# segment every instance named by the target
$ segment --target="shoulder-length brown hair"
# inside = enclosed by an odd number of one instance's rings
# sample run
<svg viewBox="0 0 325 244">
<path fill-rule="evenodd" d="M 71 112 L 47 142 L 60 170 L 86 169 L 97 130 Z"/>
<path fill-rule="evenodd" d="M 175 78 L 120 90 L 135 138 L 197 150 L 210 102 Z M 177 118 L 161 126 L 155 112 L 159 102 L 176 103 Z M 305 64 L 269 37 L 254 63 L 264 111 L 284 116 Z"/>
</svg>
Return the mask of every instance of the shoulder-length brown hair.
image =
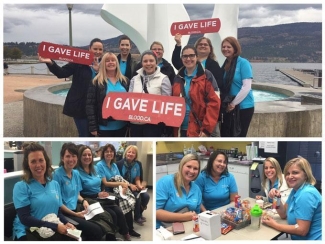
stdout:
<svg viewBox="0 0 325 244">
<path fill-rule="evenodd" d="M 46 170 L 44 176 L 45 181 L 47 182 L 52 180 L 52 174 L 54 170 L 53 170 L 50 159 L 48 156 L 47 152 L 45 151 L 44 147 L 39 144 L 35 142 L 31 142 L 25 149 L 24 147 L 24 156 L 22 166 L 23 164 L 23 171 L 22 180 L 28 183 L 33 179 L 33 178 L 29 165 L 28 157 L 30 153 L 35 152 L 41 151 L 43 154 L 44 158 L 46 162 Z"/>
<path fill-rule="evenodd" d="M 231 43 L 230 44 L 234 49 L 234 57 L 238 57 L 241 53 L 242 52 L 241 50 L 241 46 L 239 42 L 235 37 L 229 36 L 230 37 L 226 37 L 221 43 L 221 48 L 222 50 L 223 43 L 227 41 L 227 42 Z M 230 67 L 231 63 L 232 62 L 227 62 L 225 66 L 225 70 L 228 71 Z"/>
<path fill-rule="evenodd" d="M 210 48 L 210 52 L 208 56 L 210 58 L 216 61 L 216 56 L 214 52 L 214 48 L 213 48 L 211 40 L 209 38 L 202 36 L 204 37 L 201 37 L 195 42 L 194 47 L 197 49 L 198 46 L 201 41 L 205 39 L 207 42 Z"/>
<path fill-rule="evenodd" d="M 94 175 L 96 174 L 94 166 L 93 156 L 92 151 L 90 147 L 85 145 L 84 145 L 80 146 L 80 147 L 78 151 L 78 167 L 82 168 L 83 170 L 84 168 L 81 161 L 82 155 L 85 150 L 88 149 L 91 151 L 92 156 L 92 160 L 90 164 L 89 165 L 90 173 Z"/>
<path fill-rule="evenodd" d="M 113 145 L 109 143 L 107 144 L 106 145 L 102 147 L 101 155 L 101 159 L 104 159 L 105 161 L 105 155 L 104 157 L 105 152 L 108 148 L 112 150 L 114 155 L 112 160 L 111 163 L 111 164 L 116 161 L 116 150 L 114 146 L 115 145 Z"/>
</svg>

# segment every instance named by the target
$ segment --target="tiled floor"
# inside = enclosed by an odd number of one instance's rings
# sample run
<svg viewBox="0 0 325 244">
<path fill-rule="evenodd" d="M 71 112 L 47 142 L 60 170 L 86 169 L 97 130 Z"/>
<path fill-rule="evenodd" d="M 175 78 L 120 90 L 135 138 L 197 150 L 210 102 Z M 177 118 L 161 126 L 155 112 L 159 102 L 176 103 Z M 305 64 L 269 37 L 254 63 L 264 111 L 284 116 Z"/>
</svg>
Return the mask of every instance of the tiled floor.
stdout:
<svg viewBox="0 0 325 244">
<path fill-rule="evenodd" d="M 143 216 L 146 217 L 146 222 L 144 222 L 144 226 L 141 226 L 135 223 L 134 224 L 134 230 L 139 233 L 141 234 L 141 238 L 131 237 L 132 241 L 152 241 L 153 239 L 153 232 L 152 234 L 153 226 L 153 198 L 152 189 L 148 189 L 148 191 L 147 191 L 150 196 L 150 200 L 146 210 L 143 212 Z M 118 233 L 117 237 L 123 239 Z"/>
</svg>

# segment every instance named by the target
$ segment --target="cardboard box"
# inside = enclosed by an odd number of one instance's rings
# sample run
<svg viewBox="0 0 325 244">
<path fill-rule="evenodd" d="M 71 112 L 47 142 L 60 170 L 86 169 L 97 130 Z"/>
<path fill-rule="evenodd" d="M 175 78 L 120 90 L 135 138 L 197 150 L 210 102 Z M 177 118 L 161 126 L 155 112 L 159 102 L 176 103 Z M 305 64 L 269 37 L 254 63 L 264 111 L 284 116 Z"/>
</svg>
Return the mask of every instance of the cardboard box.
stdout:
<svg viewBox="0 0 325 244">
<path fill-rule="evenodd" d="M 206 211 L 199 214 L 199 220 L 200 236 L 205 239 L 208 240 L 213 240 L 221 236 L 221 222 L 220 215 L 209 211 Z"/>
</svg>

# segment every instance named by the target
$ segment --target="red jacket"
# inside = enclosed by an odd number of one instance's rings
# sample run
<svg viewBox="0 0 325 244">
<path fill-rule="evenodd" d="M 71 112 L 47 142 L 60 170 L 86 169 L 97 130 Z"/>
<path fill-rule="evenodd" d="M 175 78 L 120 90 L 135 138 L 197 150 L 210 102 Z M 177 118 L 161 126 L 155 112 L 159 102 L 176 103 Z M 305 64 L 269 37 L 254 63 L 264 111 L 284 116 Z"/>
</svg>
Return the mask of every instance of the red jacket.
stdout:
<svg viewBox="0 0 325 244">
<path fill-rule="evenodd" d="M 201 131 L 204 132 L 208 137 L 212 133 L 218 121 L 219 112 L 221 103 L 219 96 L 215 93 L 219 90 L 217 84 L 212 74 L 209 70 L 204 70 L 201 64 L 198 61 L 197 75 L 192 79 L 189 91 L 189 94 L 192 105 L 191 111 L 189 115 L 189 121 L 187 133 L 187 137 L 198 137 Z M 175 96 L 182 96 L 182 90 L 184 86 L 185 82 L 184 78 L 184 73 L 185 67 L 182 67 L 177 75 L 174 80 L 172 95 Z M 192 112 L 192 110 L 196 113 L 199 120 L 202 124 L 201 129 Z M 179 128 L 174 128 L 174 137 L 179 137 L 178 132 Z"/>
</svg>

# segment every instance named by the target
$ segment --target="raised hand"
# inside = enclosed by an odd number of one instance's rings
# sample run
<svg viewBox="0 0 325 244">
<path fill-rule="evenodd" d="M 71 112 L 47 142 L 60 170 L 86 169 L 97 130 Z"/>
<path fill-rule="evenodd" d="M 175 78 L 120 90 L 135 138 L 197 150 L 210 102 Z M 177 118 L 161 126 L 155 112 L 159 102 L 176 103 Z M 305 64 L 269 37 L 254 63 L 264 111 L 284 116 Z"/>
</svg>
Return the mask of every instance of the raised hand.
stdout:
<svg viewBox="0 0 325 244">
<path fill-rule="evenodd" d="M 177 33 L 174 38 L 174 39 L 176 42 L 177 46 L 181 46 L 181 41 L 182 35 L 178 33 Z"/>
</svg>

